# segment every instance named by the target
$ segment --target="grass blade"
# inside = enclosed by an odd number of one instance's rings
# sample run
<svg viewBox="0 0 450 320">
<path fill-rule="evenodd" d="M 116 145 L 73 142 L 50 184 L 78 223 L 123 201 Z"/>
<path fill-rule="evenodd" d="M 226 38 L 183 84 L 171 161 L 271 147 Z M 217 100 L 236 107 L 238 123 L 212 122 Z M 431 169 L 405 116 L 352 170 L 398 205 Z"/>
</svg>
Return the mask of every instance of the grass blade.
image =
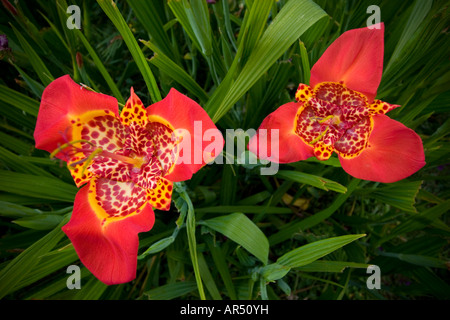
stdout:
<svg viewBox="0 0 450 320">
<path fill-rule="evenodd" d="M 113 23 L 121 35 L 134 59 L 148 88 L 153 103 L 160 101 L 162 98 L 154 76 L 141 50 L 128 25 L 116 5 L 113 0 L 97 0 L 97 1 L 103 10 Z"/>
<path fill-rule="evenodd" d="M 232 214 L 198 222 L 199 224 L 204 225 L 214 230 L 223 234 L 243 247 L 265 264 L 266 264 L 268 260 L 269 244 L 266 237 L 262 232 L 251 220 L 241 213 Z"/>
<path fill-rule="evenodd" d="M 187 205 L 186 225 L 186 229 L 188 238 L 189 248 L 191 259 L 193 266 L 196 280 L 198 289 L 202 300 L 206 300 L 205 293 L 204 293 L 202 281 L 199 267 L 199 263 L 197 253 L 197 248 L 195 232 L 195 228 L 196 224 L 195 219 L 195 214 L 193 206 L 189 196 L 184 190 L 180 193 L 180 197 L 184 200 Z"/>
<path fill-rule="evenodd" d="M 38 76 L 44 86 L 47 86 L 50 82 L 54 80 L 54 78 L 42 60 L 32 47 L 26 40 L 18 30 L 13 26 L 12 27 L 23 49 L 27 55 L 30 62 L 34 70 Z"/>
<path fill-rule="evenodd" d="M 64 235 L 61 229 L 62 226 L 67 223 L 69 219 L 69 214 L 57 227 L 41 239 L 37 241 L 15 258 L 4 268 L 0 272 L 0 299 L 9 294 L 12 288 L 23 279 L 24 279 L 31 270 L 33 270 L 34 266 L 38 264 L 42 255 L 48 252 L 61 240 Z"/>
<path fill-rule="evenodd" d="M 300 267 L 308 264 L 344 246 L 349 243 L 358 239 L 366 235 L 364 234 L 359 234 L 355 235 L 348 235 L 330 238 L 313 242 L 293 250 L 285 254 L 277 259 L 277 264 L 292 268 Z"/>
<path fill-rule="evenodd" d="M 347 192 L 336 197 L 333 203 L 327 208 L 317 213 L 312 216 L 300 221 L 287 224 L 281 228 L 281 230 L 269 237 L 269 241 L 271 245 L 277 244 L 290 238 L 292 235 L 300 230 L 304 230 L 312 227 L 318 224 L 326 219 L 336 212 L 339 207 L 343 205 L 348 198 L 353 192 L 359 184 L 360 180 L 356 179 L 352 179 L 347 188 Z"/>
<path fill-rule="evenodd" d="M 256 82 L 270 67 L 305 31 L 326 14 L 322 9 L 313 2 L 308 0 L 292 0 L 285 4 L 269 27 L 268 27 L 250 55 L 247 62 L 234 83 L 229 87 L 217 88 L 226 92 L 220 104 L 212 104 L 208 103 L 205 109 L 211 116 L 214 122 L 216 122 L 225 115 L 228 111 Z"/>
<path fill-rule="evenodd" d="M 9 104 L 29 114 L 37 117 L 39 108 L 39 102 L 21 93 L 0 84 L 0 100 Z"/>
<path fill-rule="evenodd" d="M 278 177 L 293 181 L 304 184 L 308 184 L 321 189 L 328 191 L 330 190 L 342 193 L 347 193 L 347 188 L 338 183 L 325 178 L 305 173 L 297 171 L 281 170 L 276 175 Z"/>
<path fill-rule="evenodd" d="M 0 190 L 24 196 L 37 198 L 63 201 L 68 202 L 73 202 L 78 189 L 74 186 L 54 178 L 50 178 L 42 176 L 37 176 L 12 172 L 4 170 L 0 170 Z"/>
</svg>

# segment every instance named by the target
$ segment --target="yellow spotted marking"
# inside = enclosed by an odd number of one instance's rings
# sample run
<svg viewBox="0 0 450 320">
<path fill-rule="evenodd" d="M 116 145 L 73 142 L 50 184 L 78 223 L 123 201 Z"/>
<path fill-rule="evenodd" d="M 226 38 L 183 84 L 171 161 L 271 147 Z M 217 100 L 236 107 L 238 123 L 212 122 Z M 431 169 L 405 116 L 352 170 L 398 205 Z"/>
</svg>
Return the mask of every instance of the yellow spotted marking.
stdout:
<svg viewBox="0 0 450 320">
<path fill-rule="evenodd" d="M 170 209 L 171 199 L 173 188 L 173 182 L 170 181 L 161 177 L 158 182 L 156 188 L 152 189 L 148 189 L 147 196 L 147 201 L 151 204 L 153 208 L 160 210 L 168 211 Z"/>
<path fill-rule="evenodd" d="M 385 114 L 390 111 L 400 106 L 398 105 L 394 105 L 384 102 L 380 100 L 374 100 L 374 102 L 368 106 L 372 115 L 381 114 Z"/>
<path fill-rule="evenodd" d="M 307 85 L 303 84 L 300 84 L 296 92 L 295 97 L 296 101 L 299 102 L 307 102 L 312 97 L 313 91 L 311 87 Z"/>
<path fill-rule="evenodd" d="M 133 89 L 131 89 L 131 93 L 130 97 L 126 103 L 120 115 L 120 119 L 122 123 L 128 126 L 133 122 L 142 127 L 145 127 L 148 122 L 147 112 L 142 102 L 139 97 L 135 94 Z"/>
<path fill-rule="evenodd" d="M 77 187 L 79 187 L 83 185 L 88 182 L 92 178 L 92 174 L 93 173 L 88 170 L 83 170 L 85 164 L 84 162 L 78 163 L 77 162 L 86 158 L 83 153 L 78 153 L 74 156 L 73 156 L 67 164 L 67 166 L 74 181 Z"/>
<path fill-rule="evenodd" d="M 328 160 L 332 154 L 334 150 L 334 146 L 332 145 L 326 144 L 322 141 L 318 141 L 314 146 L 314 153 L 315 157 L 319 160 Z"/>
</svg>

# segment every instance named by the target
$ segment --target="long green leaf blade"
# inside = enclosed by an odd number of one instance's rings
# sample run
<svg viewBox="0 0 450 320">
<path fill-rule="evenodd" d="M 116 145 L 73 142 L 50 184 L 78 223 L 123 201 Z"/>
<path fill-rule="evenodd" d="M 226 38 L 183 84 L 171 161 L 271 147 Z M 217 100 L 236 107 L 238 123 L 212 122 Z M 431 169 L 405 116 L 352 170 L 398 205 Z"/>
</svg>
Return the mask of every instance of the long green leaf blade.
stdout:
<svg viewBox="0 0 450 320">
<path fill-rule="evenodd" d="M 40 257 L 51 250 L 59 241 L 64 235 L 61 228 L 68 220 L 70 216 L 66 216 L 66 218 L 61 222 L 59 226 L 54 229 L 41 239 L 37 241 L 9 263 L 5 268 L 0 271 L 0 299 L 9 293 L 11 289 L 25 277 L 39 262 Z"/>
<path fill-rule="evenodd" d="M 265 264 L 266 264 L 268 260 L 269 244 L 266 237 L 262 232 L 251 220 L 241 213 L 236 213 L 203 221 L 199 221 L 199 224 L 205 225 L 210 228 L 225 235 L 232 240 L 239 244 Z"/>
<path fill-rule="evenodd" d="M 37 176 L 12 172 L 4 170 L 0 170 L 0 190 L 3 191 L 35 198 L 48 199 L 69 202 L 73 202 L 78 189 L 74 186 L 56 179 L 42 176 Z"/>
<path fill-rule="evenodd" d="M 39 106 L 39 102 L 21 93 L 7 87 L 3 85 L 0 85 L 0 100 L 5 102 L 31 115 L 36 116 L 38 115 Z"/>
<path fill-rule="evenodd" d="M 279 177 L 293 181 L 297 182 L 302 183 L 308 184 L 321 189 L 328 191 L 330 190 L 338 192 L 343 193 L 347 192 L 347 188 L 338 183 L 328 179 L 321 177 L 301 172 L 297 171 L 285 170 L 280 170 L 276 175 Z"/>
<path fill-rule="evenodd" d="M 250 55 L 247 62 L 236 80 L 229 89 L 226 87 L 216 89 L 226 91 L 223 98 L 219 104 L 211 104 L 209 102 L 205 108 L 215 123 L 224 116 L 228 111 L 256 82 L 285 51 L 311 26 L 326 15 L 324 11 L 312 1 L 306 0 L 292 0 L 285 4 L 272 23 L 266 30 Z"/>
<path fill-rule="evenodd" d="M 141 49 L 138 44 L 125 20 L 113 0 L 96 0 L 113 23 L 123 38 L 138 67 L 141 72 L 141 74 L 145 81 L 153 103 L 157 102 L 161 100 L 161 95 L 155 79 L 146 59 L 143 54 Z"/>
<path fill-rule="evenodd" d="M 43 61 L 28 42 L 17 29 L 13 25 L 13 29 L 23 49 L 29 57 L 29 60 L 33 67 L 36 73 L 44 86 L 47 86 L 54 78 Z"/>
<path fill-rule="evenodd" d="M 330 238 L 323 240 L 316 241 L 293 250 L 287 253 L 282 256 L 277 260 L 277 264 L 278 264 L 292 268 L 294 268 L 306 265 L 338 249 L 353 241 L 354 241 L 366 235 L 364 234 L 359 234 L 355 235 L 348 235 Z"/>
</svg>

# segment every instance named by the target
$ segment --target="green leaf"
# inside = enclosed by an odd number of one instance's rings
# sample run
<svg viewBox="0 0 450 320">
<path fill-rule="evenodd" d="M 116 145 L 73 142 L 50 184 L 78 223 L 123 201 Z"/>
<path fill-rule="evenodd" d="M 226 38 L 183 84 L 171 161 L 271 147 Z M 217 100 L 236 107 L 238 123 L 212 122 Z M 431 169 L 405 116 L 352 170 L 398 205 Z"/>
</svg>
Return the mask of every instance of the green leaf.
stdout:
<svg viewBox="0 0 450 320">
<path fill-rule="evenodd" d="M 269 300 L 269 299 L 267 291 L 267 285 L 265 279 L 261 277 L 260 280 L 260 291 L 261 299 L 264 300 Z"/>
<path fill-rule="evenodd" d="M 263 278 L 267 281 L 275 281 L 280 279 L 284 277 L 291 269 L 290 267 L 284 266 L 277 263 L 273 263 L 263 267 L 260 272 Z"/>
<path fill-rule="evenodd" d="M 271 194 L 269 191 L 265 190 L 258 193 L 252 195 L 248 197 L 238 201 L 237 204 L 241 206 L 249 206 L 254 205 L 265 200 L 271 196 Z M 242 211 L 240 210 L 234 210 L 234 212 L 238 211 Z"/>
<path fill-rule="evenodd" d="M 0 215 L 2 216 L 16 218 L 33 216 L 35 215 L 42 214 L 42 211 L 35 209 L 30 208 L 13 203 L 2 201 L 0 201 Z"/>
<path fill-rule="evenodd" d="M 38 264 L 28 273 L 26 278 L 22 279 L 15 287 L 14 290 L 17 290 L 33 284 L 42 279 L 52 274 L 56 274 L 57 271 L 59 271 L 61 276 L 65 278 L 62 282 L 62 289 L 67 289 L 66 280 L 68 276 L 66 272 L 68 266 L 75 263 L 79 258 L 77 254 L 72 245 L 61 248 L 58 248 L 43 255 L 40 260 Z M 38 298 L 33 295 L 29 298 Z M 91 274 L 88 270 L 88 274 L 91 275 Z"/>
<path fill-rule="evenodd" d="M 103 283 L 93 276 L 91 276 L 90 280 L 85 284 L 81 285 L 81 289 L 75 291 L 75 294 L 73 298 L 75 300 L 98 300 L 101 296 L 103 293 L 108 287 L 107 285 Z"/>
<path fill-rule="evenodd" d="M 216 89 L 215 95 L 220 97 L 220 99 L 211 99 L 205 107 L 215 123 L 224 116 L 228 111 L 257 81 L 275 62 L 305 31 L 326 14 L 321 8 L 312 1 L 308 0 L 291 0 L 284 5 L 273 21 L 266 30 L 250 55 L 247 62 L 230 88 L 227 82 L 225 86 L 222 85 Z"/>
<path fill-rule="evenodd" d="M 154 76 L 141 50 L 128 25 L 113 0 L 97 0 L 100 6 L 113 23 L 121 35 L 135 61 L 148 88 L 153 103 L 160 101 L 162 98 Z"/>
<path fill-rule="evenodd" d="M 448 299 L 449 294 L 450 290 L 450 286 L 447 281 L 444 280 L 439 277 L 432 271 L 428 268 L 416 268 L 412 270 L 413 277 L 417 280 L 421 287 L 425 288 L 426 290 L 439 299 L 444 300 Z"/>
<path fill-rule="evenodd" d="M 354 191 L 358 185 L 360 181 L 359 179 L 352 179 L 347 187 L 348 191 L 343 194 L 339 194 L 329 207 L 320 211 L 309 217 L 300 221 L 296 221 L 287 224 L 282 227 L 279 232 L 274 234 L 269 237 L 269 241 L 271 245 L 277 244 L 290 238 L 295 233 L 300 231 L 298 230 L 305 230 L 314 226 L 318 224 L 328 218 L 334 213 L 345 203 L 348 198 Z"/>
<path fill-rule="evenodd" d="M 20 74 L 23 79 L 27 85 L 36 97 L 40 98 L 41 97 L 44 90 L 44 86 L 40 83 L 32 78 L 22 69 L 17 65 L 11 62 L 11 63 L 16 69 Z"/>
<path fill-rule="evenodd" d="M 329 284 L 339 287 L 343 289 L 346 287 L 336 282 L 328 280 L 313 276 L 309 274 L 302 274 L 302 278 L 311 279 L 317 281 L 323 282 Z M 337 298 L 337 300 L 340 300 L 340 298 Z"/>
<path fill-rule="evenodd" d="M 413 36 L 416 31 L 419 27 L 429 11 L 430 11 L 432 4 L 432 0 L 416 0 L 414 4 L 413 9 L 405 26 L 398 42 L 397 43 L 394 51 L 390 58 L 389 62 L 385 69 L 386 73 L 401 55 L 406 53 L 403 52 L 408 42 Z"/>
<path fill-rule="evenodd" d="M 176 51 L 176 46 L 172 45 L 168 36 L 164 29 L 164 25 L 162 19 L 164 17 L 165 11 L 159 10 L 157 2 L 153 1 L 131 0 L 127 1 L 138 19 L 151 37 L 151 42 L 156 45 L 161 53 L 173 60 L 178 59 L 178 54 Z"/>
<path fill-rule="evenodd" d="M 69 219 L 69 215 L 67 215 L 60 225 L 39 240 L 34 243 L 10 262 L 9 262 L 7 266 L 0 271 L 0 299 L 11 292 L 15 285 L 25 278 L 39 262 L 42 255 L 48 252 L 61 240 L 64 235 L 61 229 L 62 226 L 67 223 Z"/>
<path fill-rule="evenodd" d="M 179 282 L 163 285 L 156 288 L 149 290 L 142 295 L 150 300 L 170 300 L 178 298 L 191 292 L 197 289 L 196 282 L 192 281 L 182 281 L 184 282 Z"/>
<path fill-rule="evenodd" d="M 198 222 L 199 224 L 204 225 L 216 231 L 221 233 L 240 245 L 256 257 L 265 264 L 266 264 L 268 260 L 269 244 L 267 239 L 260 229 L 248 218 L 243 213 L 234 213 L 228 215 Z"/>
<path fill-rule="evenodd" d="M 21 93 L 0 84 L 0 100 L 9 104 L 33 116 L 37 117 L 39 109 L 39 102 Z"/>
<path fill-rule="evenodd" d="M 446 268 L 446 261 L 438 259 L 433 257 L 415 254 L 395 253 L 382 251 L 378 253 L 383 256 L 391 257 L 413 264 L 426 267 L 439 268 Z"/>
<path fill-rule="evenodd" d="M 58 200 L 68 202 L 73 202 L 78 189 L 74 186 L 61 181 L 55 178 L 50 178 L 42 176 L 37 176 L 12 172 L 4 170 L 0 170 L 0 190 L 11 193 L 32 197 L 45 199 Z"/>
<path fill-rule="evenodd" d="M 55 215 L 44 214 L 31 217 L 26 217 L 14 220 L 12 222 L 24 227 L 37 230 L 47 230 L 55 228 L 63 219 L 63 216 Z"/>
<path fill-rule="evenodd" d="M 192 41 L 196 44 L 197 48 L 201 51 L 204 56 L 211 56 L 212 52 L 212 47 L 211 26 L 209 20 L 209 16 L 206 1 L 202 0 L 179 0 L 175 1 L 169 1 L 168 3 L 172 11 L 177 18 Z"/>
<path fill-rule="evenodd" d="M 175 1 L 169 1 L 168 4 L 174 14 L 186 33 L 205 58 L 210 70 L 210 74 L 216 84 L 219 83 L 218 75 L 222 69 L 222 59 L 218 54 L 218 50 L 215 50 L 215 45 L 212 33 L 207 4 L 205 0 L 179 0 Z"/>
<path fill-rule="evenodd" d="M 347 193 L 347 188 L 338 183 L 328 179 L 322 177 L 309 174 L 297 171 L 285 170 L 281 170 L 275 175 L 278 177 L 304 184 L 312 185 L 312 186 L 328 191 L 330 190 L 342 193 Z"/>
<path fill-rule="evenodd" d="M 369 196 L 378 200 L 384 203 L 391 205 L 404 211 L 409 212 L 415 213 L 417 211 L 414 205 L 415 203 L 415 199 L 421 186 L 422 181 L 414 181 L 410 182 L 406 181 L 401 181 L 395 183 L 389 184 L 385 186 L 372 189 L 365 189 L 364 191 L 370 192 Z"/>
<path fill-rule="evenodd" d="M 0 143 L 6 148 L 18 154 L 19 154 L 25 159 L 27 154 L 28 156 L 31 152 L 33 147 L 29 144 L 25 142 L 21 139 L 15 138 L 14 136 L 4 133 L 0 131 Z"/>
<path fill-rule="evenodd" d="M 420 230 L 438 220 L 439 217 L 450 210 L 450 199 L 444 202 L 434 206 L 417 214 L 411 216 L 404 222 L 400 224 L 393 229 L 388 236 L 382 238 L 378 244 L 379 245 L 396 237 L 400 235 L 414 231 Z"/>
<path fill-rule="evenodd" d="M 139 254 L 138 259 L 142 259 L 146 257 L 148 255 L 153 254 L 159 252 L 163 250 L 172 244 L 175 240 L 179 232 L 180 228 L 180 227 L 177 226 L 174 230 L 171 236 L 161 239 L 154 243 L 144 252 L 140 255 Z"/>
<path fill-rule="evenodd" d="M 17 155 L 7 150 L 0 146 L 0 157 L 3 161 L 3 165 L 9 169 L 20 173 L 24 173 L 31 174 L 39 176 L 44 176 L 50 178 L 54 178 L 51 174 L 45 170 L 38 167 L 26 161 L 24 157 Z"/>
<path fill-rule="evenodd" d="M 306 272 L 334 272 L 332 273 L 343 272 L 347 268 L 362 268 L 366 269 L 371 265 L 369 264 L 359 263 L 343 261 L 319 260 L 310 263 L 306 265 L 299 267 L 298 270 Z"/>
<path fill-rule="evenodd" d="M 214 300 L 222 300 L 222 298 L 215 282 L 214 279 L 209 270 L 208 265 L 202 253 L 200 251 L 198 254 L 199 265 L 199 269 L 202 275 L 202 278 L 208 291 Z"/>
<path fill-rule="evenodd" d="M 196 209 L 196 212 L 201 213 L 232 213 L 236 212 L 245 213 L 254 213 L 277 214 L 287 214 L 292 213 L 292 210 L 288 208 L 268 206 L 218 206 L 214 207 L 208 207 L 200 208 Z"/>
<path fill-rule="evenodd" d="M 37 292 L 33 292 L 24 299 L 29 300 L 41 300 L 45 299 L 52 300 L 64 300 L 73 299 L 74 295 L 76 294 L 75 290 L 68 290 L 66 281 L 69 275 L 66 272 L 68 266 L 78 259 L 78 257 L 73 249 L 72 251 L 75 253 L 75 258 L 65 261 L 61 260 L 61 266 L 53 271 L 60 270 L 61 275 L 59 279 L 55 279 L 46 286 Z M 85 283 L 85 279 L 92 277 L 92 273 L 84 267 L 80 267 L 80 282 L 83 289 Z M 34 281 L 31 281 L 32 284 Z M 39 279 L 43 277 L 39 277 Z"/>
<path fill-rule="evenodd" d="M 167 73 L 168 76 L 172 78 L 190 92 L 196 96 L 203 101 L 207 101 L 208 97 L 207 93 L 203 90 L 187 72 L 174 62 L 157 48 L 149 41 L 140 40 L 141 42 L 155 52 L 155 55 L 148 61 L 157 67 L 163 72 Z"/>
<path fill-rule="evenodd" d="M 302 71 L 304 82 L 302 83 L 309 84 L 310 80 L 310 66 L 309 59 L 308 57 L 306 48 L 303 42 L 300 42 L 300 52 Z"/>
<path fill-rule="evenodd" d="M 366 235 L 364 234 L 359 234 L 355 235 L 348 235 L 330 238 L 323 240 L 316 241 L 293 250 L 285 254 L 277 259 L 276 263 L 285 266 L 292 268 L 300 267 L 308 264 L 340 248 L 351 242 L 356 240 Z"/>
<path fill-rule="evenodd" d="M 318 163 L 324 165 L 340 168 L 342 167 L 338 158 L 339 157 L 330 157 L 329 159 L 325 160 L 319 160 L 315 157 L 311 157 L 304 161 L 309 162 Z"/>
<path fill-rule="evenodd" d="M 278 287 L 287 295 L 285 296 L 290 296 L 292 292 L 291 288 L 288 283 L 286 283 L 283 279 L 279 279 L 277 282 Z"/>
<path fill-rule="evenodd" d="M 89 53 L 89 54 L 94 62 L 96 67 L 103 77 L 107 83 L 110 89 L 113 94 L 117 99 L 119 103 L 125 103 L 124 98 L 121 93 L 111 76 L 106 69 L 101 60 L 81 31 L 77 29 L 74 29 L 78 36 Z"/>
<path fill-rule="evenodd" d="M 217 246 L 209 240 L 207 242 L 208 247 L 213 259 L 215 266 L 220 274 L 225 286 L 228 295 L 231 300 L 237 300 L 235 289 L 228 266 L 227 267 L 226 257 L 223 249 Z"/>
<path fill-rule="evenodd" d="M 198 257 L 197 252 L 197 247 L 195 231 L 196 224 L 195 219 L 195 215 L 194 208 L 192 204 L 191 200 L 186 190 L 178 185 L 177 184 L 175 190 L 179 193 L 180 199 L 184 200 L 187 207 L 185 207 L 187 211 L 186 218 L 186 228 L 188 239 L 189 250 L 192 263 L 199 293 L 202 300 L 206 299 L 203 287 L 199 265 Z M 184 215 L 182 212 L 180 215 Z"/>
<path fill-rule="evenodd" d="M 13 25 L 12 27 L 23 49 L 27 55 L 28 59 L 39 78 L 44 86 L 47 86 L 50 82 L 54 80 L 54 78 L 42 60 L 33 48 L 16 28 Z"/>
<path fill-rule="evenodd" d="M 245 64 L 250 54 L 261 37 L 265 28 L 266 28 L 267 24 L 268 17 L 273 5 L 274 1 L 272 0 L 259 0 L 257 5 L 251 5 L 250 10 L 247 11 L 243 21 L 237 42 L 238 42 L 238 46 L 242 46 L 244 49 L 242 56 L 242 64 Z"/>
</svg>

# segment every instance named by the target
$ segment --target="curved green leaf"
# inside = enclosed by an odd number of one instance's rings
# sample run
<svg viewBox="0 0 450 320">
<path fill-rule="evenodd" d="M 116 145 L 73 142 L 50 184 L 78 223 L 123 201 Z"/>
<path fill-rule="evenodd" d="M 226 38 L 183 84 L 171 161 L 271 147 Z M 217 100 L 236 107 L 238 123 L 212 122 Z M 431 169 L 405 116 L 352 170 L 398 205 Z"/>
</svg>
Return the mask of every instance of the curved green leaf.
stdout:
<svg viewBox="0 0 450 320">
<path fill-rule="evenodd" d="M 336 182 L 322 177 L 309 174 L 303 172 L 287 170 L 281 170 L 275 175 L 281 178 L 304 184 L 308 184 L 321 189 L 328 191 L 330 190 L 342 193 L 346 193 L 348 188 Z"/>
<path fill-rule="evenodd" d="M 266 264 L 268 260 L 269 244 L 267 238 L 259 228 L 247 217 L 241 213 L 234 213 L 232 214 L 198 222 L 198 223 L 206 226 L 214 230 L 223 234 L 243 247 L 265 264 Z"/>
<path fill-rule="evenodd" d="M 97 1 L 103 10 L 111 20 L 123 38 L 133 57 L 145 81 L 153 103 L 161 100 L 160 92 L 153 74 L 149 66 L 147 61 L 142 52 L 127 23 L 114 2 L 110 0 L 97 0 Z"/>
<path fill-rule="evenodd" d="M 358 234 L 354 235 L 348 235 L 330 238 L 313 242 L 288 252 L 279 258 L 277 261 L 278 264 L 292 268 L 299 267 L 310 263 L 342 247 L 349 243 L 358 239 L 366 235 L 364 234 Z"/>
</svg>

